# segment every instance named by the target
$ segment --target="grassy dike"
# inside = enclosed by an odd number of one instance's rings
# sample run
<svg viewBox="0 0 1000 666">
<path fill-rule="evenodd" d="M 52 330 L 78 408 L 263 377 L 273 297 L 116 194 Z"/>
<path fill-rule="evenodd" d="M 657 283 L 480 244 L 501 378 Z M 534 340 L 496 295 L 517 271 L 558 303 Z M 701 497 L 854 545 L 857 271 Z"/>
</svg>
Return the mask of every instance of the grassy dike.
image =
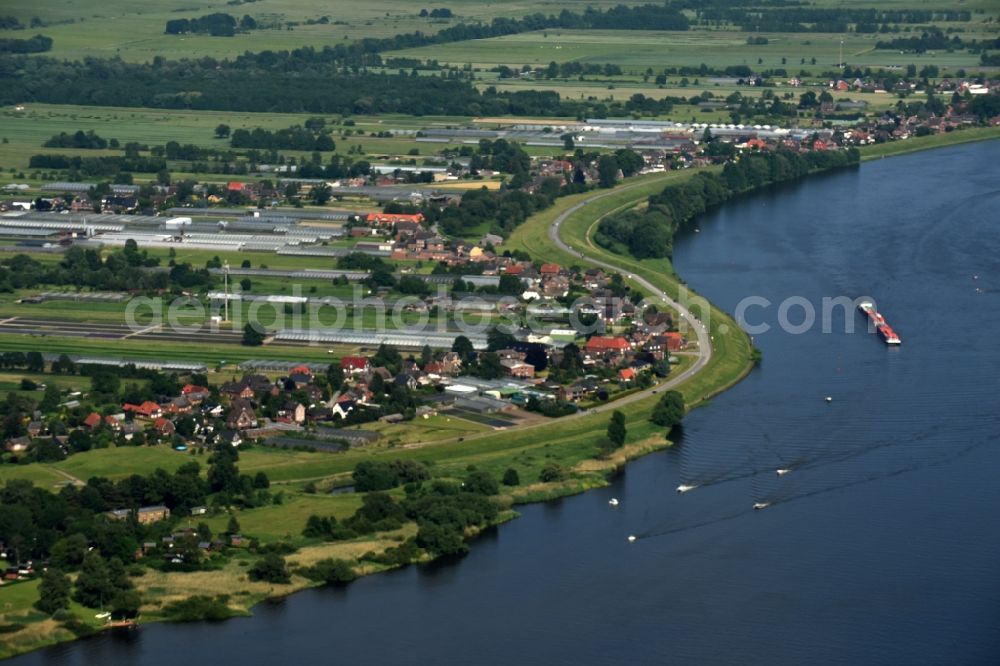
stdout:
<svg viewBox="0 0 1000 666">
<path fill-rule="evenodd" d="M 866 146 L 861 148 L 862 161 L 866 161 L 927 150 L 974 142 L 991 140 L 1000 138 L 1000 126 L 994 127 L 984 127 L 970 128 L 922 137 L 915 137 L 902 141 Z"/>
</svg>

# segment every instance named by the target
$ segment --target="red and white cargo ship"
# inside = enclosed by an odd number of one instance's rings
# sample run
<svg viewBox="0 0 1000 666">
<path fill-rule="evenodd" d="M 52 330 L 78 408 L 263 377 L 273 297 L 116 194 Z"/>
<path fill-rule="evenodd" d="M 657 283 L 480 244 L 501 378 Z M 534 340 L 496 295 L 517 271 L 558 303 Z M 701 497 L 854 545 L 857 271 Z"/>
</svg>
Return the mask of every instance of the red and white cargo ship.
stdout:
<svg viewBox="0 0 1000 666">
<path fill-rule="evenodd" d="M 873 303 L 865 301 L 859 304 L 859 308 L 873 323 L 878 333 L 886 344 L 891 345 L 897 345 L 901 344 L 901 340 L 882 315 L 876 309 Z"/>
</svg>

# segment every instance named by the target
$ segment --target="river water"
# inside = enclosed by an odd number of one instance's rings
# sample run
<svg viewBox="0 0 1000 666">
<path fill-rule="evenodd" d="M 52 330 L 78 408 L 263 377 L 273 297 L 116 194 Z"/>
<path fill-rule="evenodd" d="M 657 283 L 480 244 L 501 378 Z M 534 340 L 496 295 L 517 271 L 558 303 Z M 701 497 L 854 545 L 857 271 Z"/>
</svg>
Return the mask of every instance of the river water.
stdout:
<svg viewBox="0 0 1000 666">
<path fill-rule="evenodd" d="M 314 590 L 256 608 L 254 617 L 215 624 L 153 625 L 43 650 L 13 661 L 17 664 L 353 663 L 487 664 L 636 663 L 996 663 L 1000 655 L 1000 396 L 1000 227 L 999 141 L 887 159 L 732 203 L 699 222 L 700 231 L 677 238 L 676 267 L 691 285 L 730 313 L 748 296 L 767 298 L 772 306 L 748 308 L 747 322 L 773 326 L 754 338 L 765 356 L 761 367 L 738 386 L 688 415 L 678 447 L 634 462 L 611 487 L 548 504 L 523 507 L 523 516 L 476 541 L 469 556 L 455 563 L 410 568 L 357 581 L 346 588 Z M 822 331 L 822 298 L 871 296 L 904 341 L 900 348 L 889 348 L 867 330 L 860 313 L 839 311 Z M 803 334 L 780 330 L 779 304 L 794 296 L 813 304 L 818 322 Z M 803 321 L 801 304 L 786 314 L 793 325 Z M 701 486 L 682 495 L 673 490 L 681 483 Z"/>
</svg>

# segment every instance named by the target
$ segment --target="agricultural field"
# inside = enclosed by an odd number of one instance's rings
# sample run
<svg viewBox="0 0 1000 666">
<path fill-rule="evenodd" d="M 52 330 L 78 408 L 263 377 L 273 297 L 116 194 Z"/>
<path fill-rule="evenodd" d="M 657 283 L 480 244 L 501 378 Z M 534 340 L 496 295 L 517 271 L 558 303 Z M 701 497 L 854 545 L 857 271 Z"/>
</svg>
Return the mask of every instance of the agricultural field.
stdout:
<svg viewBox="0 0 1000 666">
<path fill-rule="evenodd" d="M 88 150 L 65 148 L 44 148 L 43 143 L 60 132 L 93 131 L 104 139 L 118 139 L 123 147 L 128 141 L 146 145 L 163 145 L 171 141 L 222 150 L 229 148 L 228 141 L 215 138 L 214 131 L 219 124 L 228 124 L 232 130 L 261 128 L 275 130 L 303 124 L 311 115 L 305 114 L 221 112 L 41 104 L 32 104 L 19 111 L 12 107 L 0 108 L 0 169 L 4 172 L 0 180 L 11 180 L 10 168 L 27 169 L 29 157 L 35 154 L 54 153 L 94 157 L 104 155 L 122 155 L 121 150 Z M 334 130 L 338 153 L 345 154 L 360 147 L 369 160 L 397 156 L 411 158 L 428 157 L 440 151 L 440 146 L 417 143 L 412 135 L 424 128 L 440 128 L 465 124 L 470 119 L 459 117 L 424 117 L 388 115 L 379 117 L 363 116 L 352 118 L 354 125 L 337 127 L 344 119 L 334 116 L 322 116 Z M 369 134 L 387 131 L 404 131 L 412 134 L 390 137 L 374 137 Z M 281 150 L 282 154 L 303 158 L 311 154 L 303 151 Z M 226 180 L 223 175 L 209 175 L 209 179 Z M 183 177 L 184 171 L 175 169 L 175 177 Z M 350 130 L 352 136 L 342 137 L 342 130 Z M 207 174 L 195 174 L 195 178 L 205 178 Z M 416 148 L 418 155 L 409 154 Z"/>
<path fill-rule="evenodd" d="M 617 64 L 628 74 L 641 74 L 648 68 L 658 71 L 668 67 L 697 67 L 702 64 L 719 69 L 734 65 L 747 65 L 754 68 L 785 68 L 791 74 L 803 69 L 814 74 L 834 68 L 838 62 L 842 39 L 844 61 L 853 66 L 887 67 L 936 63 L 944 71 L 977 66 L 978 57 L 967 52 L 924 54 L 902 54 L 875 50 L 875 42 L 886 39 L 885 35 L 810 33 L 765 33 L 752 36 L 768 38 L 767 45 L 747 45 L 749 33 L 725 30 L 693 30 L 682 32 L 551 29 L 543 32 L 531 32 L 495 38 L 429 46 L 387 53 L 387 57 L 397 56 L 436 60 L 453 65 L 471 64 L 476 68 L 528 65 L 534 67 L 573 61 L 585 64 Z"/>
<path fill-rule="evenodd" d="M 484 3 L 477 0 L 454 0 L 425 7 L 448 6 L 455 16 L 450 20 L 422 18 L 417 14 L 424 5 L 407 0 L 377 0 L 361 3 L 335 2 L 320 4 L 306 0 L 264 0 L 233 5 L 225 0 L 202 0 L 195 4 L 181 0 L 171 0 L 150 4 L 111 0 L 99 3 L 12 0 L 3 3 L 2 14 L 16 16 L 27 26 L 32 17 L 42 18 L 48 25 L 32 29 L 54 39 L 53 50 L 46 54 L 56 58 L 119 57 L 128 61 L 151 61 L 155 56 L 196 57 L 233 58 L 247 51 L 277 50 L 345 44 L 364 38 L 383 38 L 416 31 L 430 33 L 460 22 L 488 21 L 497 16 L 520 17 L 539 11 L 557 13 L 565 8 L 578 11 L 587 6 L 603 8 L 620 4 L 610 0 L 555 0 L 542 6 L 530 0 Z M 217 11 L 240 17 L 249 13 L 259 24 L 276 26 L 230 37 L 213 37 L 205 35 L 168 35 L 163 31 L 167 20 L 208 15 Z M 25 31 L 0 31 L 0 37 L 26 38 Z M 307 21 L 318 21 L 325 16 L 328 22 L 306 25 Z"/>
</svg>

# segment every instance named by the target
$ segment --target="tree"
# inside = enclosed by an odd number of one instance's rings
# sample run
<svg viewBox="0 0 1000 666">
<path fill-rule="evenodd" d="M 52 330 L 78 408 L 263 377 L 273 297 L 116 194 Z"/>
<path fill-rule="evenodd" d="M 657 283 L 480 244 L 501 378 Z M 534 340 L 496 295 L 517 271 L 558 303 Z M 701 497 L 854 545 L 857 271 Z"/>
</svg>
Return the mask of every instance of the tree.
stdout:
<svg viewBox="0 0 1000 666">
<path fill-rule="evenodd" d="M 57 374 L 65 371 L 68 374 L 75 374 L 76 370 L 76 364 L 65 354 L 61 354 L 57 360 L 52 365 L 52 372 Z"/>
<path fill-rule="evenodd" d="M 492 327 L 487 334 L 488 351 L 495 351 L 512 348 L 516 343 L 516 339 L 512 334 L 503 332 L 497 327 Z"/>
<path fill-rule="evenodd" d="M 390 463 L 381 461 L 361 461 L 356 466 L 352 474 L 356 492 L 364 492 L 386 490 L 398 486 L 399 480 L 396 472 L 392 467 Z"/>
<path fill-rule="evenodd" d="M 240 280 L 240 287 L 242 291 L 247 292 L 252 291 L 252 283 L 251 278 L 245 277 Z"/>
<path fill-rule="evenodd" d="M 625 414 L 619 410 L 615 410 L 613 413 L 607 429 L 607 438 L 617 447 L 623 446 L 625 441 L 627 432 L 625 422 Z"/>
<path fill-rule="evenodd" d="M 232 457 L 215 454 L 209 468 L 207 478 L 211 492 L 238 492 L 240 488 L 239 473 Z M 230 449 L 233 447 L 225 447 Z"/>
<path fill-rule="evenodd" d="M 615 156 L 611 155 L 602 155 L 598 162 L 599 182 L 600 187 L 605 188 L 611 188 L 616 184 L 618 176 L 619 164 Z"/>
<path fill-rule="evenodd" d="M 27 370 L 31 372 L 43 372 L 45 365 L 44 359 L 41 353 L 37 351 L 30 351 L 26 355 Z"/>
<path fill-rule="evenodd" d="M 251 581 L 261 581 L 278 584 L 286 584 L 290 582 L 290 575 L 287 569 L 285 559 L 276 553 L 271 552 L 267 554 L 248 569 L 248 576 Z"/>
<path fill-rule="evenodd" d="M 521 279 L 521 278 L 515 275 L 503 274 L 500 277 L 497 289 L 498 293 L 506 295 L 520 295 L 524 290 L 524 284 Z"/>
<path fill-rule="evenodd" d="M 433 353 L 431 347 L 425 343 L 421 351 L 421 366 L 425 366 L 433 360 Z"/>
<path fill-rule="evenodd" d="M 344 373 L 339 363 L 333 363 L 328 366 L 326 373 L 327 380 L 330 386 L 331 391 L 338 391 L 344 383 Z"/>
<path fill-rule="evenodd" d="M 235 515 L 231 515 L 227 525 L 227 533 L 231 535 L 238 534 L 240 533 L 240 525 Z"/>
<path fill-rule="evenodd" d="M 85 535 L 78 533 L 74 533 L 59 540 L 52 547 L 50 553 L 50 564 L 60 570 L 74 570 L 81 565 L 87 553 L 88 545 Z"/>
<path fill-rule="evenodd" d="M 102 394 L 110 396 L 114 396 L 118 394 L 120 387 L 120 379 L 118 375 L 105 371 L 95 373 L 91 377 L 91 382 L 92 388 L 95 393 Z"/>
<path fill-rule="evenodd" d="M 246 346 L 258 346 L 262 345 L 265 337 L 264 333 L 260 330 L 260 326 L 248 321 L 244 328 L 242 344 Z"/>
<path fill-rule="evenodd" d="M 503 485 L 508 486 L 516 486 L 520 484 L 519 475 L 516 469 L 508 468 L 504 473 L 502 480 Z"/>
<path fill-rule="evenodd" d="M 332 196 L 332 190 L 327 184 L 321 184 L 313 187 L 310 191 L 310 196 L 314 204 L 319 205 L 324 205 L 329 202 Z"/>
<path fill-rule="evenodd" d="M 71 586 L 69 578 L 57 568 L 50 567 L 45 573 L 39 586 L 39 598 L 34 607 L 50 615 L 59 610 L 68 608 Z"/>
<path fill-rule="evenodd" d="M 225 124 L 219 124 L 215 129 L 215 137 L 221 139 L 229 137 L 231 129 L 229 125 Z"/>
<path fill-rule="evenodd" d="M 652 422 L 658 425 L 666 427 L 668 430 L 681 423 L 685 412 L 685 405 L 683 396 L 680 392 L 671 390 L 666 392 L 660 399 L 654 409 L 650 418 Z"/>
<path fill-rule="evenodd" d="M 97 551 L 92 551 L 84 558 L 80 574 L 77 578 L 75 585 L 74 599 L 85 606 L 92 608 L 98 608 L 103 607 L 104 603 L 109 602 L 114 593 L 109 576 L 107 564 Z"/>
<path fill-rule="evenodd" d="M 463 335 L 458 335 L 455 339 L 451 348 L 451 351 L 458 353 L 464 362 L 467 362 L 474 357 L 475 353 L 473 345 L 470 339 Z"/>
<path fill-rule="evenodd" d="M 496 495 L 499 491 L 499 487 L 495 479 L 487 472 L 480 470 L 474 470 L 466 477 L 463 487 L 464 491 L 486 495 Z"/>
</svg>

